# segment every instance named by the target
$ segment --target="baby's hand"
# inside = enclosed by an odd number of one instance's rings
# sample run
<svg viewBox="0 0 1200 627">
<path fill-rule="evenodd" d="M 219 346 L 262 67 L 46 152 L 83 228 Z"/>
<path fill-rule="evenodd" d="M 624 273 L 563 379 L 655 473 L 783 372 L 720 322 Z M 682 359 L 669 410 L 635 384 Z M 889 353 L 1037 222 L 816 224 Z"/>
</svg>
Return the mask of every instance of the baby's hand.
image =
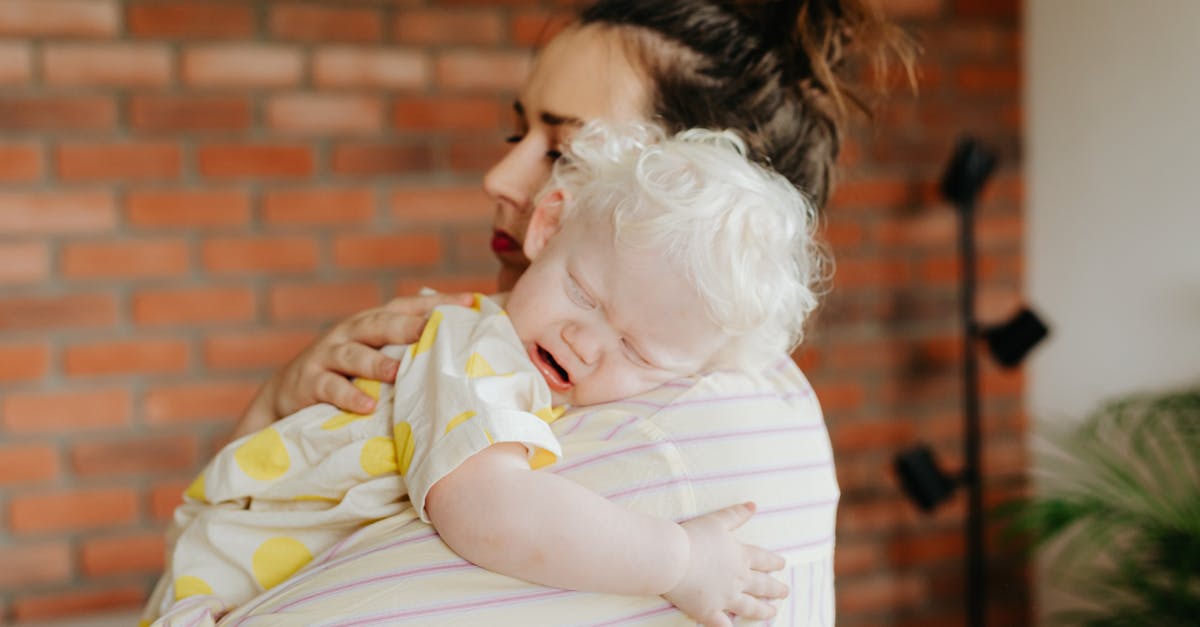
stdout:
<svg viewBox="0 0 1200 627">
<path fill-rule="evenodd" d="M 689 564 L 681 581 L 663 597 L 705 627 L 726 627 L 732 624 L 728 614 L 750 619 L 772 619 L 777 611 L 768 600 L 784 598 L 788 593 L 788 587 L 767 574 L 785 567 L 783 558 L 761 548 L 740 543 L 731 532 L 750 519 L 755 512 L 755 504 L 751 502 L 729 507 L 680 523 L 689 537 L 690 549 Z"/>
</svg>

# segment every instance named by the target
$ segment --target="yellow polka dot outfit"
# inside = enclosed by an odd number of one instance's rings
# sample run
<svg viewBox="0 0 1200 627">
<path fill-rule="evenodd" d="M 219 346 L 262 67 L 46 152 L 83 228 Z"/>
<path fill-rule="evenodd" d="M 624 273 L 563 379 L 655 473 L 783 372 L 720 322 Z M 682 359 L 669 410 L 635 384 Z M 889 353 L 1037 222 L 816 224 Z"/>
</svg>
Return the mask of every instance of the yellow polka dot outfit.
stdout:
<svg viewBox="0 0 1200 627">
<path fill-rule="evenodd" d="M 258 432 L 236 440 L 221 450 L 185 492 L 185 503 L 176 510 L 170 538 L 175 541 L 165 573 L 147 607 L 146 618 L 169 624 L 172 605 L 218 602 L 231 609 L 283 581 L 349 534 L 375 521 L 409 511 L 427 522 L 423 504 L 429 488 L 468 458 L 495 442 L 522 442 L 528 449 L 531 468 L 553 463 L 562 455 L 549 425 L 563 410 L 552 406 L 551 391 L 531 363 L 505 312 L 492 301 L 478 294 L 473 307 L 443 306 L 435 310 L 416 344 L 385 347 L 385 352 L 401 361 L 395 384 L 358 379 L 353 384 L 378 401 L 373 414 L 353 414 L 324 403 L 307 407 Z"/>
</svg>

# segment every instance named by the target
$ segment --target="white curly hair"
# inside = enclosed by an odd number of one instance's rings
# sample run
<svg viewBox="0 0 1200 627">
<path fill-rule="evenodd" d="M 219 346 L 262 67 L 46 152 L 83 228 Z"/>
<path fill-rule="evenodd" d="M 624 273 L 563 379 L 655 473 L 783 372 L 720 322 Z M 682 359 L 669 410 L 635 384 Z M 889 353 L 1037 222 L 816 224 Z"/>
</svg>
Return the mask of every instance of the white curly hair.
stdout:
<svg viewBox="0 0 1200 627">
<path fill-rule="evenodd" d="M 555 165 L 543 194 L 555 189 L 566 191 L 562 221 L 584 216 L 611 221 L 616 246 L 658 251 L 667 262 L 674 264 L 707 305 L 709 318 L 733 339 L 733 350 L 723 360 L 730 366 L 752 366 L 791 350 L 801 342 L 805 320 L 816 307 L 827 257 L 815 237 L 817 223 L 815 207 L 784 177 L 747 159 L 746 145 L 734 132 L 690 129 L 669 137 L 656 127 L 642 123 L 615 127 L 593 122 L 580 129 Z"/>
</svg>

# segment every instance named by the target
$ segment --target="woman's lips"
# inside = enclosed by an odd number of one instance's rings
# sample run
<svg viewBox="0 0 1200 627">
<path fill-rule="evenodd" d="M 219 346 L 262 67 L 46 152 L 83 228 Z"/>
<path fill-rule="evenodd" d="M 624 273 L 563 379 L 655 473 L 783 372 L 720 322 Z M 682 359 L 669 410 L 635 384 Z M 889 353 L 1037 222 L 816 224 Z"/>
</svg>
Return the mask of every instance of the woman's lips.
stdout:
<svg viewBox="0 0 1200 627">
<path fill-rule="evenodd" d="M 547 358 L 553 359 L 550 353 L 536 344 L 532 344 L 528 350 L 528 355 L 531 361 L 553 391 L 560 392 L 566 392 L 573 388 L 573 384 L 566 380 L 561 372 Z"/>
<path fill-rule="evenodd" d="M 517 252 L 521 250 L 521 246 L 513 237 L 504 231 L 497 230 L 493 232 L 493 237 L 491 241 L 491 246 L 494 252 L 498 254 Z"/>
</svg>

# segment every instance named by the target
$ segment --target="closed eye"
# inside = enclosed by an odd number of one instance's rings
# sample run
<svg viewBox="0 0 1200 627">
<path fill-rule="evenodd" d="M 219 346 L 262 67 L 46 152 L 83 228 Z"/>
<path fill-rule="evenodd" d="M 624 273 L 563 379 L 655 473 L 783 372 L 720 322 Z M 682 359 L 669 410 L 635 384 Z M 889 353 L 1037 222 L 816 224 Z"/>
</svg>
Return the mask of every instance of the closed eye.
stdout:
<svg viewBox="0 0 1200 627">
<path fill-rule="evenodd" d="M 654 369 L 658 369 L 658 366 L 646 359 L 638 350 L 634 344 L 622 337 L 620 341 L 624 352 L 631 362 L 640 367 Z"/>
<path fill-rule="evenodd" d="M 578 306 L 586 310 L 592 310 L 596 308 L 596 304 L 572 276 L 568 275 L 565 280 L 564 289 L 570 301 Z"/>
</svg>

